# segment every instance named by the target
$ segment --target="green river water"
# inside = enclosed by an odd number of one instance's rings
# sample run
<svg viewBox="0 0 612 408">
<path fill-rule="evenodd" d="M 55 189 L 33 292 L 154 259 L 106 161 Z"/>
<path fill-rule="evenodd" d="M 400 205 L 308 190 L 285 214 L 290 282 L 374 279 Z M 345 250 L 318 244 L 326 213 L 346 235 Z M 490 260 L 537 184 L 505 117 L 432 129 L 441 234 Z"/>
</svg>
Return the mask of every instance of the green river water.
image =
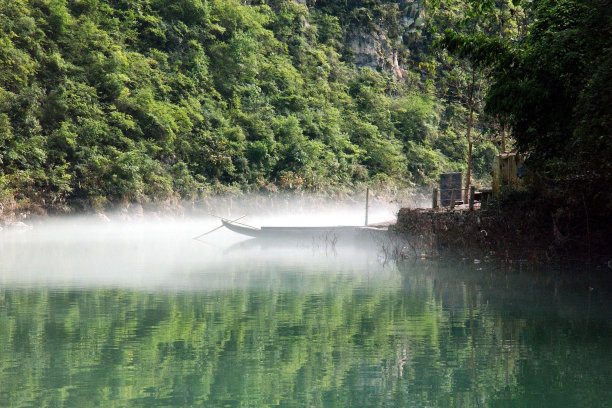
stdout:
<svg viewBox="0 0 612 408">
<path fill-rule="evenodd" d="M 180 240 L 183 230 L 161 240 L 155 231 L 98 231 L 83 232 L 76 228 L 65 233 L 37 231 L 2 235 L 0 277 L 0 407 L 541 407 L 612 407 L 612 318 L 609 285 L 592 277 L 581 267 L 532 268 L 522 263 L 504 267 L 486 261 L 415 259 L 399 264 L 388 262 L 375 243 L 362 247 L 313 243 L 279 247 L 247 243 L 219 248 L 215 239 L 207 243 Z"/>
</svg>

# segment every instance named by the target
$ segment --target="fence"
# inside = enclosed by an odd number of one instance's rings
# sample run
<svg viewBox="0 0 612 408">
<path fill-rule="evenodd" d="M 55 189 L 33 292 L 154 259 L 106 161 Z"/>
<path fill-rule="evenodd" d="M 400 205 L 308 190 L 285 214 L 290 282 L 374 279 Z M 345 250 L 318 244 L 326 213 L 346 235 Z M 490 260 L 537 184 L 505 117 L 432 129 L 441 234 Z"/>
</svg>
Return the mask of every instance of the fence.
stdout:
<svg viewBox="0 0 612 408">
<path fill-rule="evenodd" d="M 473 185 L 468 188 L 454 189 L 455 188 L 447 189 L 439 189 L 436 187 L 433 188 L 432 203 L 432 208 L 435 209 L 439 208 L 438 202 L 443 207 L 449 207 L 454 210 L 455 205 L 464 204 L 463 198 L 467 195 L 467 199 L 469 206 L 469 210 L 474 210 L 474 202 L 480 202 L 482 205 L 486 203 L 492 194 L 491 190 L 485 190 L 477 191 Z M 448 201 L 444 201 L 442 198 L 445 193 L 449 196 Z"/>
</svg>

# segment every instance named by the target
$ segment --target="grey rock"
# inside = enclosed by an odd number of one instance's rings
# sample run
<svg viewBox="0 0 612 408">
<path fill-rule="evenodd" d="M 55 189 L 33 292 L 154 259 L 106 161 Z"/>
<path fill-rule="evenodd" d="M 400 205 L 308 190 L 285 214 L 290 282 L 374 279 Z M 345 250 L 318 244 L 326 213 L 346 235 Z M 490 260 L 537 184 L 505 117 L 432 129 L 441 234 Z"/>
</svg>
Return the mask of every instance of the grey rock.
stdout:
<svg viewBox="0 0 612 408">
<path fill-rule="evenodd" d="M 110 223 L 111 221 L 106 215 L 100 212 L 97 212 L 95 218 L 103 223 Z"/>
<path fill-rule="evenodd" d="M 25 231 L 33 229 L 33 227 L 21 221 L 12 221 L 14 222 L 10 222 L 5 225 L 8 229 L 20 231 Z"/>
</svg>

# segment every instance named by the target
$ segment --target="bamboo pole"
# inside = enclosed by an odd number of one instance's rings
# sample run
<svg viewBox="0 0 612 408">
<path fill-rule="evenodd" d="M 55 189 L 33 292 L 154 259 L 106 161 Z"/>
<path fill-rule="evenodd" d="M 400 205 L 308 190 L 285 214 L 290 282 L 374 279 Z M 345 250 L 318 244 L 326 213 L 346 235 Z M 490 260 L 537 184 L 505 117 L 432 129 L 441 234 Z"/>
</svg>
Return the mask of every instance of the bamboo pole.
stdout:
<svg viewBox="0 0 612 408">
<path fill-rule="evenodd" d="M 365 225 L 367 228 L 368 224 L 368 219 L 369 201 L 369 187 L 367 187 L 366 190 L 366 197 L 365 216 Z"/>
<path fill-rule="evenodd" d="M 470 186 L 469 195 L 469 210 L 472 211 L 474 210 L 474 202 L 475 192 L 475 188 L 474 186 Z"/>
<path fill-rule="evenodd" d="M 218 230 L 223 227 L 223 223 L 222 225 L 204 233 L 198 236 L 193 238 L 194 240 L 198 240 L 198 239 L 215 231 Z M 235 219 L 236 220 L 228 220 L 226 221 L 235 222 L 246 217 L 246 215 L 244 215 L 240 217 Z M 221 218 L 220 216 L 219 218 Z"/>
</svg>

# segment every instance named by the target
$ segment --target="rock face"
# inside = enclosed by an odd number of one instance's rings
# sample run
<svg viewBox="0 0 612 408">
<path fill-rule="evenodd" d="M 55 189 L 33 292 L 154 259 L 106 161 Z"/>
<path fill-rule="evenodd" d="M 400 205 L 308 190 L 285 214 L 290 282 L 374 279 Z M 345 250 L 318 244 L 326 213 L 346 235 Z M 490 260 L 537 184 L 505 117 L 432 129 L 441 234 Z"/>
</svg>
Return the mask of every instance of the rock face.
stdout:
<svg viewBox="0 0 612 408">
<path fill-rule="evenodd" d="M 14 221 L 6 224 L 7 229 L 18 231 L 24 231 L 31 230 L 33 227 L 20 221 Z"/>
<path fill-rule="evenodd" d="M 104 213 L 98 212 L 97 212 L 95 216 L 98 221 L 102 223 L 107 224 L 111 222 L 111 221 Z"/>
<path fill-rule="evenodd" d="M 347 26 L 343 27 L 345 31 L 345 45 L 352 55 L 354 64 L 358 67 L 366 67 L 389 72 L 397 79 L 403 78 L 407 71 L 402 67 L 408 61 L 401 61 L 414 52 L 413 48 L 418 47 L 415 41 L 419 36 L 425 24 L 425 9 L 421 0 L 382 0 L 380 7 L 371 8 L 364 6 L 365 1 L 358 5 L 348 6 L 343 13 Z M 292 0 L 295 2 L 314 9 L 318 7 L 317 0 Z M 308 20 L 303 24 L 308 27 Z"/>
<path fill-rule="evenodd" d="M 400 56 L 400 50 L 410 51 L 410 46 L 425 24 L 425 11 L 419 2 L 414 0 L 405 0 L 400 3 L 392 3 L 388 6 L 398 13 L 388 13 L 395 16 L 394 21 L 381 20 L 372 25 L 371 21 L 367 26 L 362 24 L 351 27 L 347 34 L 347 45 L 352 52 L 355 65 L 359 67 L 367 67 L 384 70 L 393 74 L 395 78 L 400 79 L 404 76 L 405 72 L 401 65 Z M 397 38 L 388 38 L 391 31 L 398 33 Z M 390 26 L 394 26 L 392 31 Z"/>
<path fill-rule="evenodd" d="M 364 67 L 369 67 L 375 69 L 379 68 L 390 72 L 397 78 L 403 78 L 403 71 L 398 62 L 398 52 L 391 47 L 384 33 L 380 32 L 372 32 L 368 33 L 360 30 L 356 30 L 349 35 L 349 41 L 348 45 L 353 53 L 355 66 Z"/>
</svg>

